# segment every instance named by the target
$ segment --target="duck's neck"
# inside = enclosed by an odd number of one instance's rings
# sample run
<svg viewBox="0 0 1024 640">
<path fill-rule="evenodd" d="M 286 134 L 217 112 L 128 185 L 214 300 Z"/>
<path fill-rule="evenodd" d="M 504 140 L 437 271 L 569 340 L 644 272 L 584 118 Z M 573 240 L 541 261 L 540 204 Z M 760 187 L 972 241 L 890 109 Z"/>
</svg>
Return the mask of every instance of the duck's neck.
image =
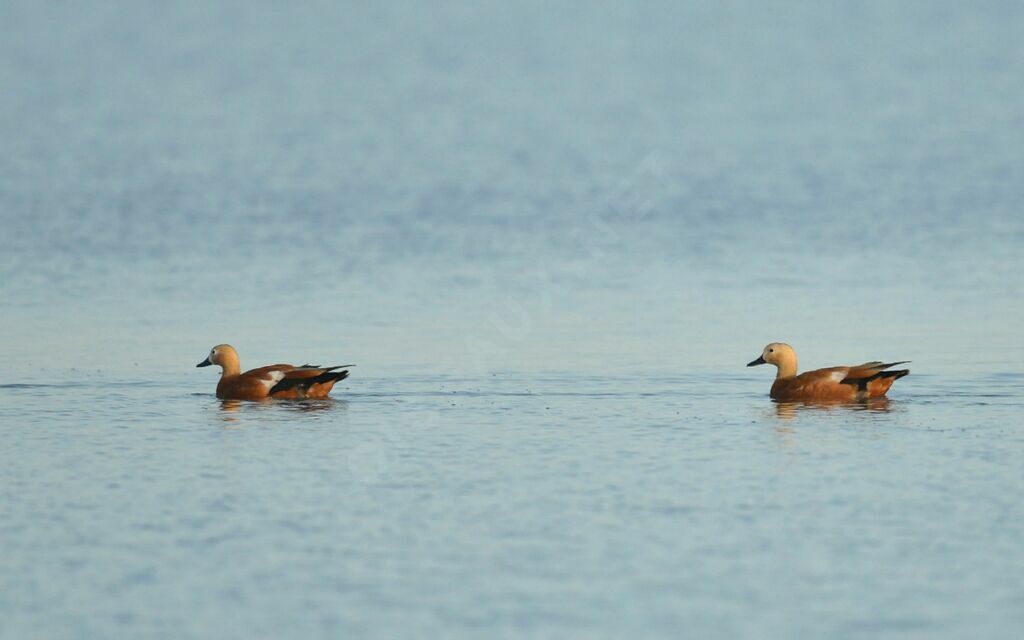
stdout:
<svg viewBox="0 0 1024 640">
<path fill-rule="evenodd" d="M 234 377 L 240 375 L 240 364 L 237 357 L 227 357 L 222 364 L 222 380 Z"/>
<path fill-rule="evenodd" d="M 796 376 L 798 369 L 796 357 L 782 359 L 777 365 L 777 374 L 776 379 L 792 378 Z"/>
</svg>

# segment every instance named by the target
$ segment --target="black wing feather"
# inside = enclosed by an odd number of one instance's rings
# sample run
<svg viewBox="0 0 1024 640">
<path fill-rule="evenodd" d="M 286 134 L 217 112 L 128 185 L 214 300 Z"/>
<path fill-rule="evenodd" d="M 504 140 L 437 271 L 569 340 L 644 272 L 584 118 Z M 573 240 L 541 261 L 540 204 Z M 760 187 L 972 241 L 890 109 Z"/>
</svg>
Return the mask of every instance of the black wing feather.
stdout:
<svg viewBox="0 0 1024 640">
<path fill-rule="evenodd" d="M 339 371 L 334 371 L 337 367 L 331 367 L 319 375 L 313 377 L 301 378 L 285 378 L 281 380 L 273 387 L 269 391 L 270 395 L 297 387 L 306 388 L 315 384 L 342 380 L 348 377 L 349 373 L 347 370 Z"/>
</svg>

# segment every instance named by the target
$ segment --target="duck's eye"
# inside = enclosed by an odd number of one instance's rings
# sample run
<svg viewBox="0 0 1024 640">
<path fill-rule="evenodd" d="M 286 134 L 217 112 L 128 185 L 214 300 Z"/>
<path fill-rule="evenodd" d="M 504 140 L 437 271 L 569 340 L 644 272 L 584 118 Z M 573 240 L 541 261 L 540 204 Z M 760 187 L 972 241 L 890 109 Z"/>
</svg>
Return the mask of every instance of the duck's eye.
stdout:
<svg viewBox="0 0 1024 640">
<path fill-rule="evenodd" d="M 769 353 L 773 353 L 774 350 L 773 349 L 769 349 Z"/>
</svg>

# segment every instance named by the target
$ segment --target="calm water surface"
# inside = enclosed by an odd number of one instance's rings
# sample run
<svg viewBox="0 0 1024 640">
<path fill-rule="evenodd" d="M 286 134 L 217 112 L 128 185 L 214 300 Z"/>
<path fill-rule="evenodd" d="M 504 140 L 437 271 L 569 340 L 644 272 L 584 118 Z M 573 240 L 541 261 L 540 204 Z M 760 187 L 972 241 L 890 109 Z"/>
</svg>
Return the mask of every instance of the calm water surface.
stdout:
<svg viewBox="0 0 1024 640">
<path fill-rule="evenodd" d="M 397 3 L 382 6 L 111 2 L 81 7 L 10 0 L 0 15 L 0 638 L 416 637 L 1019 638 L 1024 632 L 1024 340 L 1024 83 L 1021 5 L 1012 2 L 704 3 Z M 771 371 L 743 368 L 772 339 L 791 342 L 806 368 L 881 359 L 914 361 L 887 401 L 839 408 L 776 405 L 767 399 Z M 359 363 L 330 403 L 224 403 L 214 398 L 215 375 L 193 367 L 215 343 L 238 346 L 243 366 L 304 361 Z"/>
<path fill-rule="evenodd" d="M 1018 497 L 1024 445 L 1018 425 L 1021 376 L 916 376 L 886 404 L 837 408 L 781 407 L 766 401 L 754 376 L 594 376 L 581 373 L 549 376 L 503 375 L 484 380 L 436 376 L 355 379 L 332 403 L 222 403 L 183 376 L 3 388 L 4 632 L 11 637 L 368 635 L 495 636 L 538 635 L 748 637 L 805 635 L 811 637 L 1008 637 L 1024 623 L 1021 586 L 1024 510 Z"/>
</svg>

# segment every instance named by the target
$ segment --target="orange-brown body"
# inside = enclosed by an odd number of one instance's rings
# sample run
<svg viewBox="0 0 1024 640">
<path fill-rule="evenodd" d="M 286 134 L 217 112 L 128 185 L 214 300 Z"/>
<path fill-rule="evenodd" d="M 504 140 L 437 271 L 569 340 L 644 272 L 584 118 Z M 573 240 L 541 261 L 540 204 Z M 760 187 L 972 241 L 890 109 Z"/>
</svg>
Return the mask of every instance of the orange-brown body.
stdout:
<svg viewBox="0 0 1024 640">
<path fill-rule="evenodd" d="M 217 397 L 223 399 L 251 400 L 278 399 L 311 399 L 326 398 L 337 381 L 347 378 L 348 370 L 335 371 L 341 367 L 323 367 L 308 365 L 298 367 L 288 364 L 277 364 L 241 372 L 237 352 L 229 345 L 218 345 L 212 349 L 209 357 L 196 366 L 201 367 L 215 364 L 222 367 L 222 373 L 216 389 Z"/>
<path fill-rule="evenodd" d="M 836 374 L 855 370 L 857 368 L 835 367 L 807 372 L 793 377 L 776 379 L 772 385 L 770 395 L 773 399 L 784 401 L 818 400 L 823 401 L 853 401 L 884 396 L 897 377 L 876 378 L 867 382 L 862 390 L 855 379 L 844 382 L 836 380 Z M 846 379 L 849 374 L 845 374 L 840 380 Z"/>
<path fill-rule="evenodd" d="M 762 356 L 747 365 L 774 364 L 778 369 L 776 379 L 772 385 L 770 395 L 773 399 L 781 401 L 808 401 L 841 402 L 864 400 L 884 396 L 896 379 L 909 374 L 909 370 L 888 371 L 888 369 L 903 362 L 886 363 L 875 361 L 849 367 L 834 367 L 810 371 L 797 375 L 797 362 L 795 353 L 790 346 L 784 343 L 771 343 L 765 347 Z"/>
</svg>

